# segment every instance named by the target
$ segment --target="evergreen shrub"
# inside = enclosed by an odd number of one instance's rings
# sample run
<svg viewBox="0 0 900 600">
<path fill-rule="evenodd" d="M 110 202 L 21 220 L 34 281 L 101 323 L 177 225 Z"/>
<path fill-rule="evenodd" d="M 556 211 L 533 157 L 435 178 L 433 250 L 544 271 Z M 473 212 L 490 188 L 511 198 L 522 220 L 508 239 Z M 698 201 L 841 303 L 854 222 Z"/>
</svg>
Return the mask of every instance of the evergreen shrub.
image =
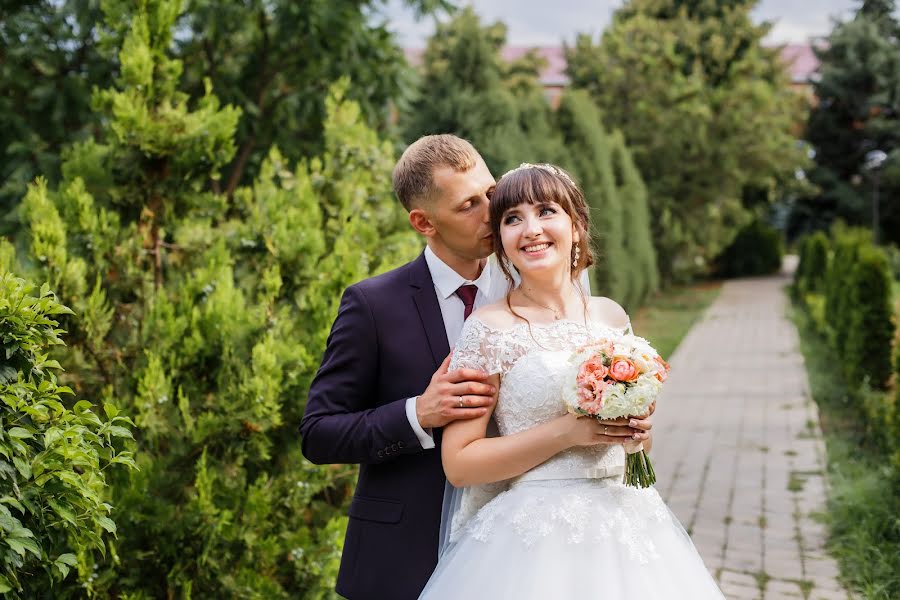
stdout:
<svg viewBox="0 0 900 600">
<path fill-rule="evenodd" d="M 840 354 L 846 357 L 845 364 L 848 382 L 860 382 L 866 380 L 873 389 L 884 389 L 892 370 L 892 346 L 894 331 L 891 280 L 887 258 L 882 251 L 872 245 L 859 248 L 854 266 L 847 284 L 848 292 L 849 326 L 845 343 Z"/>
<path fill-rule="evenodd" d="M 0 394 L 0 503 L 0 593 L 16 598 L 79 597 L 92 589 L 93 555 L 107 552 L 107 539 L 116 534 L 117 526 L 110 516 L 113 507 L 107 503 L 107 467 L 116 464 L 135 466 L 130 452 L 119 450 L 116 438 L 131 438 L 131 420 L 121 415 L 112 403 L 105 401 L 102 414 L 93 411 L 92 403 L 86 400 L 72 401 L 73 390 L 57 382 L 58 362 L 48 356 L 55 347 L 64 345 L 56 317 L 73 313 L 59 302 L 46 284 L 33 296 L 33 285 L 0 268 Z"/>
<path fill-rule="evenodd" d="M 809 259 L 810 241 L 810 237 L 806 236 L 801 239 L 797 245 L 798 252 L 797 252 L 799 260 L 795 271 L 792 284 L 790 290 L 793 298 L 798 299 L 803 297 L 803 291 Z"/>
<path fill-rule="evenodd" d="M 827 236 L 821 231 L 808 237 L 807 249 L 806 266 L 804 273 L 804 291 L 813 292 L 821 292 L 824 287 L 824 282 L 828 267 L 828 256 L 829 244 Z"/>
<path fill-rule="evenodd" d="M 758 219 L 752 222 L 739 231 L 732 243 L 720 254 L 716 261 L 719 275 L 727 277 L 739 277 L 771 274 L 777 272 L 781 266 L 783 251 L 780 234 L 773 228 Z"/>
<path fill-rule="evenodd" d="M 850 280 L 855 267 L 860 248 L 867 244 L 871 244 L 871 236 L 866 230 L 836 227 L 833 236 L 834 252 L 828 268 L 824 289 L 826 301 L 825 315 L 829 328 L 829 343 L 834 350 L 841 352 L 851 325 L 854 309 L 850 298 L 851 292 Z"/>
<path fill-rule="evenodd" d="M 414 258 L 422 250 L 390 188 L 393 148 L 366 124 L 360 105 L 345 100 L 347 81 L 332 86 L 326 105 L 322 154 L 304 161 L 289 160 L 273 147 L 251 184 L 227 193 L 219 186 L 222 170 L 234 159 L 240 110 L 220 104 L 210 85 L 199 99 L 182 92 L 182 63 L 170 56 L 182 1 L 165 0 L 143 3 L 107 0 L 103 8 L 118 11 L 128 27 L 119 57 L 121 70 L 114 86 L 95 93 L 99 127 L 93 140 L 68 148 L 59 186 L 34 183 L 22 203 L 23 235 L 16 240 L 20 271 L 54 283 L 60 298 L 81 316 L 67 322 L 69 345 L 58 353 L 69 385 L 85 397 L 113 397 L 138 425 L 137 440 L 129 443 L 139 470 L 111 476 L 110 491 L 119 540 L 104 556 L 84 556 L 97 575 L 92 588 L 99 598 L 332 598 L 349 500 L 358 469 L 352 465 L 311 465 L 301 454 L 297 426 L 344 287 Z"/>
</svg>

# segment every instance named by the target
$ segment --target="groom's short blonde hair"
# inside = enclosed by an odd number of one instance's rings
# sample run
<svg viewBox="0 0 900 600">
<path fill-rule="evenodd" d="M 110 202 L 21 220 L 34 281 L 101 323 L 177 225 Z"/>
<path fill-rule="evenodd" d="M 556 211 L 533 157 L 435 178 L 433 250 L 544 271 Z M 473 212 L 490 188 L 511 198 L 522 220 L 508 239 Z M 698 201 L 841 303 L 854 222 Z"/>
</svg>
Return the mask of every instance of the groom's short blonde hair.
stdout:
<svg viewBox="0 0 900 600">
<path fill-rule="evenodd" d="M 394 190 L 402 205 L 409 211 L 425 202 L 431 201 L 436 191 L 433 175 L 436 168 L 447 166 L 458 172 L 464 172 L 474 167 L 480 156 L 470 142 L 451 134 L 426 135 L 417 140 L 404 151 L 393 171 L 392 180 Z"/>
</svg>

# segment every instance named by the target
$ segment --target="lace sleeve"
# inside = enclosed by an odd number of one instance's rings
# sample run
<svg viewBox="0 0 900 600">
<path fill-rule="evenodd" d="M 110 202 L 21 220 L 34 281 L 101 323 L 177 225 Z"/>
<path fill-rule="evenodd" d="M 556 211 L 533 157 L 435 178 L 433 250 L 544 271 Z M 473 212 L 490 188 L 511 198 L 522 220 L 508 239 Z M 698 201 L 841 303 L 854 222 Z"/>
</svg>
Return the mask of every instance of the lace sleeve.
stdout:
<svg viewBox="0 0 900 600">
<path fill-rule="evenodd" d="M 470 317 L 465 324 L 455 347 L 449 369 L 467 368 L 483 370 L 489 374 L 495 374 L 501 372 L 501 363 L 494 332 L 476 317 Z"/>
</svg>

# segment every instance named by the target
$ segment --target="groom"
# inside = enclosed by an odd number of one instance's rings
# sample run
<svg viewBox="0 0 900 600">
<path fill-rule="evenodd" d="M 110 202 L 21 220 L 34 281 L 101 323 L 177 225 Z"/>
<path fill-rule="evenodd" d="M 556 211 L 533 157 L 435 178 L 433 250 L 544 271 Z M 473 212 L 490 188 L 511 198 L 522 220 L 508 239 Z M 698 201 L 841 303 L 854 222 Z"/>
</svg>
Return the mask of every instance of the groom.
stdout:
<svg viewBox="0 0 900 600">
<path fill-rule="evenodd" d="M 451 135 L 424 136 L 406 149 L 392 172 L 395 194 L 409 213 L 410 225 L 427 239 L 427 248 L 417 259 L 397 269 L 350 286 L 344 293 L 319 370 L 312 383 L 301 427 L 303 454 L 314 463 L 360 463 L 359 479 L 349 510 L 349 519 L 336 591 L 351 600 L 416 600 L 435 567 L 445 478 L 440 457 L 441 428 L 451 421 L 482 416 L 495 401 L 495 390 L 486 383 L 486 373 L 466 369 L 448 372 L 449 356 L 467 317 L 476 308 L 502 298 L 509 286 L 491 255 L 493 243 L 489 227 L 488 194 L 496 183 L 480 154 L 467 141 Z"/>
<path fill-rule="evenodd" d="M 426 238 L 427 248 L 417 259 L 395 270 L 356 284 L 346 289 L 319 370 L 311 386 L 301 427 L 303 454 L 314 463 L 360 463 L 358 484 L 349 511 L 349 519 L 336 591 L 351 600 L 415 600 L 436 565 L 444 479 L 440 454 L 441 427 L 454 420 L 480 417 L 494 401 L 495 390 L 486 384 L 487 374 L 470 370 L 448 372 L 449 354 L 471 310 L 502 297 L 508 287 L 499 269 L 487 260 L 493 249 L 488 216 L 488 194 L 496 182 L 482 158 L 467 141 L 448 134 L 423 137 L 406 149 L 393 171 L 394 191 L 408 212 L 411 225 Z"/>
</svg>

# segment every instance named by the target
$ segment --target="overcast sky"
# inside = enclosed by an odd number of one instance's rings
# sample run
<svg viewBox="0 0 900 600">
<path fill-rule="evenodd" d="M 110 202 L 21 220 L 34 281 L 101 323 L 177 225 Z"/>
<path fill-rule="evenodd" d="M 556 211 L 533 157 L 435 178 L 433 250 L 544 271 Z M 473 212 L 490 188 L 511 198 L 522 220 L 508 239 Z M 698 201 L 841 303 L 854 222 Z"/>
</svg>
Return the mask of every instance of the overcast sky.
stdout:
<svg viewBox="0 0 900 600">
<path fill-rule="evenodd" d="M 472 5 L 485 22 L 503 21 L 508 26 L 508 44 L 513 45 L 554 45 L 573 40 L 576 33 L 585 32 L 596 34 L 604 29 L 615 9 L 623 4 L 623 0 L 472 0 L 467 3 Z M 859 0 L 761 0 L 754 12 L 755 20 L 776 22 L 768 40 L 774 43 L 803 42 L 814 36 L 825 36 L 831 29 L 832 18 L 848 19 L 859 4 Z M 424 47 L 428 37 L 434 30 L 433 19 L 427 19 L 417 23 L 411 10 L 404 6 L 402 0 L 387 0 L 384 12 L 388 19 L 390 28 L 396 33 L 401 45 L 408 47 Z M 465 0 L 457 0 L 456 5 L 466 5 Z"/>
</svg>

